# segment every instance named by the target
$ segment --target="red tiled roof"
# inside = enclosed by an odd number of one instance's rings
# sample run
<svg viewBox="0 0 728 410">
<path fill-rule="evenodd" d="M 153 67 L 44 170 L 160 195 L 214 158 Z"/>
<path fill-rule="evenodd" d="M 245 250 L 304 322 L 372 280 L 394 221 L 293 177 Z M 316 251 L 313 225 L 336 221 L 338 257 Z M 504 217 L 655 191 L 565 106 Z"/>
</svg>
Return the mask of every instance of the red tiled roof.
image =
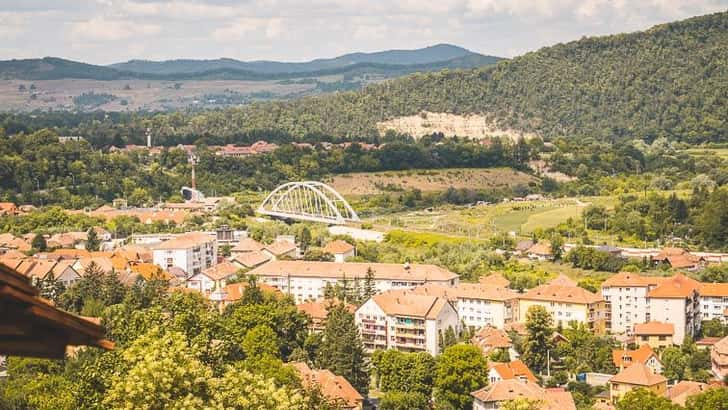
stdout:
<svg viewBox="0 0 728 410">
<path fill-rule="evenodd" d="M 333 240 L 335 241 L 328 242 L 323 249 L 324 252 L 332 254 L 342 254 L 350 252 L 354 250 L 354 246 L 342 240 Z"/>
<path fill-rule="evenodd" d="M 652 386 L 661 383 L 666 383 L 667 379 L 663 376 L 655 374 L 644 364 L 638 362 L 634 363 L 611 378 L 609 382 L 622 383 L 643 386 Z"/>
<path fill-rule="evenodd" d="M 648 297 L 653 298 L 686 298 L 691 296 L 699 287 L 699 282 L 696 281 L 682 274 L 678 273 L 672 277 L 666 279 L 648 293 Z"/>
<path fill-rule="evenodd" d="M 344 377 L 336 375 L 328 370 L 318 370 L 310 369 L 306 363 L 300 362 L 296 362 L 291 364 L 299 373 L 305 386 L 309 386 L 313 384 L 320 386 L 323 395 L 331 399 L 343 401 L 349 407 L 359 407 L 363 401 L 363 398 Z"/>
<path fill-rule="evenodd" d="M 638 363 L 645 364 L 653 356 L 658 357 L 648 344 L 643 344 L 636 350 L 625 350 L 617 349 L 612 351 L 613 361 L 617 368 L 627 367 L 634 363 Z"/>
<path fill-rule="evenodd" d="M 526 378 L 529 382 L 536 383 L 538 380 L 524 363 L 519 360 L 513 360 L 513 361 L 504 363 L 494 362 L 489 362 L 489 368 L 494 369 L 500 376 L 503 380 L 512 379 L 520 380 L 522 378 Z"/>
<path fill-rule="evenodd" d="M 634 325 L 634 335 L 659 335 L 672 336 L 674 333 L 674 325 L 671 323 L 666 323 L 655 321 L 651 321 L 646 323 L 639 323 Z"/>
</svg>

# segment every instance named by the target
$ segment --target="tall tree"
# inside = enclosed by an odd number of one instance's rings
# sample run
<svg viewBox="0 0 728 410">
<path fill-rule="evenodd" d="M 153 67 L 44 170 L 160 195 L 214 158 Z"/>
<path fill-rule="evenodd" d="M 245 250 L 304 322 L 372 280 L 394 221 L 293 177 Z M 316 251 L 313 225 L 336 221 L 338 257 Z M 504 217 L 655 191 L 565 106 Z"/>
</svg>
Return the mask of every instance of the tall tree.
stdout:
<svg viewBox="0 0 728 410">
<path fill-rule="evenodd" d="M 45 238 L 43 234 L 39 233 L 32 238 L 31 244 L 32 248 L 41 252 L 43 252 L 47 250 L 47 243 Z"/>
<path fill-rule="evenodd" d="M 98 251 L 100 247 L 101 242 L 97 235 L 96 231 L 92 226 L 87 232 L 87 239 L 85 247 L 87 251 Z"/>
<path fill-rule="evenodd" d="M 671 402 L 668 398 L 656 395 L 654 392 L 643 388 L 638 388 L 626 393 L 618 402 L 616 406 L 617 410 L 679 410 L 681 407 Z"/>
<path fill-rule="evenodd" d="M 372 297 L 372 296 L 376 294 L 376 288 L 375 273 L 371 266 L 369 266 L 366 271 L 363 288 L 362 300 L 365 301 Z"/>
<path fill-rule="evenodd" d="M 487 385 L 488 379 L 487 361 L 478 347 L 472 345 L 458 344 L 448 348 L 437 358 L 434 389 L 436 407 L 446 409 L 461 409 L 465 410 L 472 409 L 473 399 L 470 393 Z"/>
<path fill-rule="evenodd" d="M 547 368 L 547 358 L 549 350 L 553 348 L 552 342 L 553 328 L 553 320 L 549 312 L 542 306 L 535 305 L 530 307 L 526 315 L 526 323 L 527 335 L 523 343 L 523 350 L 522 359 L 529 368 L 541 373 Z"/>
<path fill-rule="evenodd" d="M 365 354 L 353 314 L 347 310 L 345 304 L 341 303 L 335 305 L 329 310 L 323 334 L 323 343 L 319 349 L 316 361 L 319 367 L 329 369 L 334 373 L 342 376 L 348 380 L 356 390 L 363 394 L 368 392 L 369 381 L 368 370 Z"/>
</svg>

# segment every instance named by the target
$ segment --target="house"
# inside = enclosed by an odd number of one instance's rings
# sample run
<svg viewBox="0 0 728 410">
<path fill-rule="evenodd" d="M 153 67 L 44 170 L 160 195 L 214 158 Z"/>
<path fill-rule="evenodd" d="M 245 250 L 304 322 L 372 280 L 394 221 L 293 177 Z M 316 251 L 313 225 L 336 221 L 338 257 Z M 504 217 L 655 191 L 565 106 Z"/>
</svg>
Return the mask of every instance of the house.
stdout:
<svg viewBox="0 0 728 410">
<path fill-rule="evenodd" d="M 318 300 L 301 303 L 296 305 L 298 311 L 307 315 L 311 318 L 311 322 L 309 324 L 309 328 L 312 332 L 317 333 L 323 331 L 328 313 L 331 308 L 343 302 L 337 300 L 325 299 L 320 299 Z M 350 313 L 354 314 L 356 310 L 356 306 L 348 303 L 345 306 Z"/>
<path fill-rule="evenodd" d="M 638 388 L 643 388 L 651 391 L 659 396 L 664 396 L 667 391 L 667 379 L 660 375 L 653 373 L 649 367 L 641 363 L 635 363 L 622 370 L 609 380 L 610 395 L 610 399 L 613 404 L 616 404 L 622 396 L 628 392 Z"/>
<path fill-rule="evenodd" d="M 728 335 L 715 343 L 711 349 L 711 369 L 716 378 L 723 380 L 728 374 Z"/>
<path fill-rule="evenodd" d="M 515 379 L 502 380 L 490 383 L 485 387 L 471 393 L 474 399 L 473 406 L 473 410 L 482 410 L 499 409 L 504 403 L 514 400 L 523 398 L 540 402 L 540 409 L 545 410 L 576 410 L 576 406 L 571 393 L 561 388 L 545 389 L 534 383 L 524 383 Z"/>
<path fill-rule="evenodd" d="M 712 349 L 712 347 L 722 338 L 720 337 L 703 337 L 703 338 L 696 340 L 695 343 L 696 347 L 701 349 L 708 350 Z"/>
<path fill-rule="evenodd" d="M 359 328 L 365 348 L 370 351 L 378 349 L 396 349 L 409 352 L 426 351 L 434 356 L 440 353 L 438 341 L 442 334 L 450 328 L 457 334 L 460 326 L 457 311 L 446 298 L 436 296 L 415 294 L 407 290 L 391 290 L 372 297 L 357 309 L 355 316 L 356 323 Z"/>
<path fill-rule="evenodd" d="M 673 323 L 666 323 L 654 321 L 651 321 L 646 323 L 639 323 L 634 325 L 634 335 L 637 343 L 646 344 L 653 348 L 661 348 L 673 345 L 674 327 Z"/>
<path fill-rule="evenodd" d="M 264 245 L 255 240 L 251 238 L 243 238 L 234 246 L 230 250 L 232 259 L 242 255 L 253 252 L 258 252 L 263 251 Z"/>
<path fill-rule="evenodd" d="M 525 323 L 528 310 L 531 306 L 542 306 L 551 314 L 556 325 L 566 327 L 570 321 L 576 321 L 585 324 L 596 333 L 605 333 L 607 315 L 606 304 L 602 297 L 578 286 L 568 286 L 566 281 L 557 281 L 535 287 L 524 294 L 518 296 L 518 322 Z"/>
<path fill-rule="evenodd" d="M 242 269 L 251 269 L 261 265 L 269 261 L 270 257 L 265 253 L 261 251 L 251 251 L 253 252 L 238 253 L 230 258 L 231 262 L 237 266 Z"/>
<path fill-rule="evenodd" d="M 479 283 L 489 285 L 491 285 L 504 288 L 508 288 L 510 284 L 510 280 L 504 277 L 503 274 L 495 272 L 489 275 L 485 276 L 479 278 Z"/>
<path fill-rule="evenodd" d="M 328 399 L 340 405 L 342 410 L 361 410 L 363 407 L 363 398 L 344 377 L 336 375 L 327 369 L 319 370 L 311 369 L 306 363 L 300 362 L 295 362 L 290 364 L 298 373 L 304 386 L 308 387 L 315 385 L 321 389 L 321 393 Z"/>
<path fill-rule="evenodd" d="M 413 288 L 426 283 L 431 283 L 454 287 L 459 283 L 458 275 L 435 265 L 417 264 L 357 263 L 347 262 L 343 263 L 312 261 L 305 261 L 273 260 L 251 270 L 248 274 L 257 276 L 260 282 L 276 287 L 284 293 L 292 295 L 297 303 L 322 298 L 327 284 L 333 286 L 337 284 L 350 286 L 358 281 L 361 286 L 366 279 L 368 272 L 373 276 L 374 286 L 377 292 L 381 292 L 393 289 Z"/>
<path fill-rule="evenodd" d="M 608 326 L 612 333 L 632 335 L 635 324 L 649 322 L 649 313 L 648 293 L 666 279 L 659 277 L 642 276 L 636 273 L 624 272 L 611 276 L 602 283 L 601 290 L 602 295 L 606 302 L 609 314 L 609 321 Z"/>
<path fill-rule="evenodd" d="M 698 394 L 700 394 L 711 388 L 715 388 L 717 386 L 712 386 L 708 384 L 692 381 L 686 381 L 684 380 L 677 383 L 668 389 L 666 396 L 669 399 L 675 404 L 684 407 L 689 397 Z"/>
<path fill-rule="evenodd" d="M 53 279 L 63 284 L 67 288 L 81 278 L 81 274 L 73 268 L 75 261 L 71 260 L 61 260 L 56 262 L 50 272 Z"/>
<path fill-rule="evenodd" d="M 533 240 L 520 240 L 522 241 L 518 241 L 515 248 L 515 252 L 520 255 L 525 256 L 527 255 L 528 251 L 535 243 Z"/>
<path fill-rule="evenodd" d="M 674 324 L 675 330 L 673 338 L 673 344 L 682 344 L 685 334 L 693 337 L 697 334 L 700 324 L 698 289 L 700 283 L 680 273 L 666 279 L 648 292 L 649 313 L 648 320 Z"/>
<path fill-rule="evenodd" d="M 528 258 L 533 260 L 544 261 L 551 260 L 553 259 L 553 255 L 551 247 L 551 243 L 548 241 L 540 241 L 540 242 L 533 244 L 526 252 Z"/>
<path fill-rule="evenodd" d="M 3 325 L 0 331 L 0 356 L 26 356 L 56 359 L 63 359 L 68 346 L 87 345 L 109 350 L 113 349 L 114 343 L 104 339 L 104 330 L 99 324 L 56 308 L 39 296 L 39 290 L 31 285 L 29 278 L 0 264 L 0 303 L 3 313 Z"/>
<path fill-rule="evenodd" d="M 604 244 L 595 247 L 595 250 L 602 252 L 607 253 L 612 256 L 619 257 L 620 257 L 622 253 L 622 249 L 611 245 Z"/>
<path fill-rule="evenodd" d="M 178 267 L 190 274 L 195 275 L 212 266 L 217 262 L 217 245 L 215 237 L 205 233 L 199 232 L 193 232 L 181 235 L 157 245 L 153 250 L 153 263 L 160 266 L 165 270 L 174 266 Z"/>
<path fill-rule="evenodd" d="M 525 383 L 538 383 L 538 380 L 526 365 L 520 360 L 512 360 L 514 361 L 504 363 L 494 362 L 488 362 L 489 371 L 488 375 L 489 379 L 489 383 L 494 383 L 503 380 L 516 380 Z"/>
<path fill-rule="evenodd" d="M 509 335 L 504 330 L 489 326 L 485 326 L 471 337 L 471 343 L 481 349 L 484 355 L 488 356 L 498 350 L 503 350 L 508 352 L 510 357 L 515 358 L 519 356 L 513 347 L 512 341 Z"/>
<path fill-rule="evenodd" d="M 18 208 L 14 203 L 10 202 L 0 202 L 0 216 L 7 215 L 16 215 L 20 212 Z"/>
<path fill-rule="evenodd" d="M 700 268 L 705 262 L 703 258 L 692 255 L 689 251 L 679 248 L 665 248 L 656 255 L 651 258 L 652 262 L 655 264 L 666 264 L 675 269 L 679 269 L 694 270 Z"/>
<path fill-rule="evenodd" d="M 202 270 L 200 273 L 194 274 L 186 280 L 186 287 L 197 290 L 206 295 L 216 289 L 222 289 L 226 284 L 227 279 L 237 274 L 240 269 L 236 264 L 227 261 Z"/>
<path fill-rule="evenodd" d="M 661 374 L 663 369 L 662 363 L 656 354 L 648 344 L 643 344 L 637 350 L 620 349 L 616 349 L 612 351 L 613 362 L 616 368 L 620 370 L 620 371 L 630 366 L 634 363 L 639 363 L 647 366 L 654 374 Z"/>
<path fill-rule="evenodd" d="M 723 324 L 728 324 L 728 318 L 725 313 L 728 309 L 728 283 L 700 283 L 698 291 L 701 321 L 706 321 L 714 319 L 719 319 Z"/>
<path fill-rule="evenodd" d="M 113 254 L 121 257 L 129 261 L 144 262 L 153 262 L 153 255 L 152 251 L 148 248 L 143 246 L 137 245 L 125 245 L 114 250 Z"/>
<path fill-rule="evenodd" d="M 293 241 L 285 240 L 278 240 L 278 239 L 271 244 L 263 246 L 262 252 L 266 254 L 269 258 L 273 260 L 277 260 L 282 258 L 287 259 L 294 259 L 297 257 L 298 251 L 297 245 Z"/>
<path fill-rule="evenodd" d="M 223 296 L 221 300 L 221 307 L 224 307 L 240 300 L 242 297 L 245 290 L 248 286 L 248 282 L 237 282 L 239 283 L 229 284 L 222 288 L 221 292 Z M 261 283 L 257 283 L 256 285 L 262 292 L 270 294 L 283 296 L 282 292 L 271 286 Z"/>
<path fill-rule="evenodd" d="M 342 240 L 335 240 L 327 243 L 325 247 L 323 248 L 323 252 L 328 253 L 334 256 L 334 261 L 342 263 L 348 258 L 356 256 L 355 248 L 354 246 Z"/>
<path fill-rule="evenodd" d="M 129 270 L 133 273 L 137 275 L 147 281 L 153 280 L 157 280 L 170 281 L 175 277 L 172 274 L 164 270 L 159 266 L 155 264 L 143 262 L 134 262 L 129 265 Z"/>
</svg>

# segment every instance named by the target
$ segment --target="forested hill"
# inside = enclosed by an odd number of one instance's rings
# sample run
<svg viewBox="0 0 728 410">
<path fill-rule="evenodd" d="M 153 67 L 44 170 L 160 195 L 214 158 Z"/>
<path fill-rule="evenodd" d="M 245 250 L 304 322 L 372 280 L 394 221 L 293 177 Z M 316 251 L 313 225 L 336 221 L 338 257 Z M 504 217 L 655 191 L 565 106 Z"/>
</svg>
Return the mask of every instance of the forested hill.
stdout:
<svg viewBox="0 0 728 410">
<path fill-rule="evenodd" d="M 492 64 L 502 59 L 497 57 L 481 55 L 460 47 L 447 44 L 439 44 L 433 46 L 411 50 L 390 50 L 368 53 L 352 53 L 333 58 L 324 58 L 299 63 L 271 61 L 241 61 L 233 59 L 195 60 L 188 59 L 159 61 L 135 60 L 109 65 L 117 70 L 160 75 L 188 73 L 200 73 L 215 70 L 242 70 L 255 73 L 274 74 L 314 72 L 324 70 L 340 69 L 357 64 L 374 64 L 391 66 L 423 65 L 463 60 L 479 61 L 479 65 Z"/>
<path fill-rule="evenodd" d="M 595 136 L 599 138 L 649 138 L 664 136 L 690 141 L 728 141 L 728 11 L 654 27 L 644 32 L 589 38 L 545 48 L 482 69 L 416 74 L 358 91 L 285 102 L 264 103 L 216 112 L 204 112 L 187 118 L 187 127 L 176 123 L 174 133 L 188 134 L 201 131 L 221 136 L 238 134 L 254 130 L 277 130 L 300 136 L 311 132 L 339 136 L 376 135 L 375 124 L 381 120 L 420 112 L 483 113 L 505 126 L 540 133 L 545 136 Z M 158 115 L 154 120 L 157 129 L 170 129 L 169 122 L 178 116 Z"/>
<path fill-rule="evenodd" d="M 330 59 L 322 59 L 301 63 L 288 63 L 268 61 L 245 62 L 229 59 L 207 60 L 174 60 L 158 62 L 135 60 L 110 66 L 101 66 L 52 57 L 0 61 L 0 79 L 45 80 L 65 79 L 122 80 L 134 79 L 179 81 L 184 80 L 248 80 L 252 81 L 292 79 L 333 75 L 382 75 L 388 78 L 419 72 L 435 71 L 450 68 L 472 68 L 493 64 L 503 59 L 476 53 L 452 45 L 439 45 L 415 50 L 392 50 L 373 53 L 354 53 Z"/>
</svg>

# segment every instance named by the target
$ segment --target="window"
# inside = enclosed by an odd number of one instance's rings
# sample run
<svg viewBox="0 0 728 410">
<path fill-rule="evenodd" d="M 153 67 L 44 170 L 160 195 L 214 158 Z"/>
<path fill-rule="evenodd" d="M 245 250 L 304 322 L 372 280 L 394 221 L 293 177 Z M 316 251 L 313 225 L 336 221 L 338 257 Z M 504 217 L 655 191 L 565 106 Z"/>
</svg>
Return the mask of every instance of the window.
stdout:
<svg viewBox="0 0 728 410">
<path fill-rule="evenodd" d="M 641 336 L 641 340 L 644 341 L 648 341 L 648 336 Z"/>
<path fill-rule="evenodd" d="M 659 341 L 664 341 L 666 340 L 666 336 L 659 336 Z"/>
</svg>

